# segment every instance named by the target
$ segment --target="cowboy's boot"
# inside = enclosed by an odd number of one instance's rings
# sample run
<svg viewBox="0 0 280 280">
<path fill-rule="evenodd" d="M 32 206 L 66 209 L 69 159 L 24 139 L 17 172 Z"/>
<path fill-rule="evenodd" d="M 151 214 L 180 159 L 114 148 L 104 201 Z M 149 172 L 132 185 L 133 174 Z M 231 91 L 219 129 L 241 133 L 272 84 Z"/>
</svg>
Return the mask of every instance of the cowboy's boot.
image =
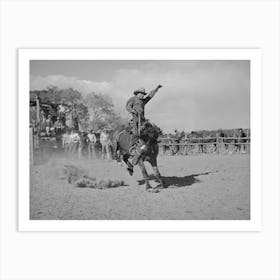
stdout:
<svg viewBox="0 0 280 280">
<path fill-rule="evenodd" d="M 141 143 L 140 146 L 135 146 L 135 149 L 133 155 L 134 155 L 132 159 L 132 165 L 137 165 L 141 157 L 145 151 L 146 145 L 143 143 Z"/>
</svg>

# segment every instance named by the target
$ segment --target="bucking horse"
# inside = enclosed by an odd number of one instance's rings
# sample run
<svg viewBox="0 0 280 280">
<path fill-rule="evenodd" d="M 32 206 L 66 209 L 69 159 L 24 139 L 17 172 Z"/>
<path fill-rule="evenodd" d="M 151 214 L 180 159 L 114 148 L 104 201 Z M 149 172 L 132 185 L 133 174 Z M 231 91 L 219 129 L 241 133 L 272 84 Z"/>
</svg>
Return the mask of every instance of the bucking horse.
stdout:
<svg viewBox="0 0 280 280">
<path fill-rule="evenodd" d="M 144 149 L 142 150 L 140 158 L 137 164 L 139 167 L 143 176 L 146 186 L 146 190 L 152 192 L 158 192 L 160 188 L 165 188 L 165 184 L 162 178 L 157 165 L 157 158 L 159 151 L 158 143 L 159 129 L 147 121 L 148 122 L 143 123 L 142 126 L 141 135 L 139 141 L 139 147 L 141 144 L 142 148 L 144 142 Z M 115 140 L 115 157 L 117 160 L 121 160 L 125 162 L 127 166 L 127 169 L 130 175 L 133 175 L 133 166 L 129 160 L 133 155 L 129 151 L 130 143 L 132 135 L 128 127 L 118 133 Z M 156 188 L 152 188 L 149 182 L 148 174 L 145 167 L 144 162 L 149 162 L 152 167 L 157 180 L 159 184 Z"/>
</svg>

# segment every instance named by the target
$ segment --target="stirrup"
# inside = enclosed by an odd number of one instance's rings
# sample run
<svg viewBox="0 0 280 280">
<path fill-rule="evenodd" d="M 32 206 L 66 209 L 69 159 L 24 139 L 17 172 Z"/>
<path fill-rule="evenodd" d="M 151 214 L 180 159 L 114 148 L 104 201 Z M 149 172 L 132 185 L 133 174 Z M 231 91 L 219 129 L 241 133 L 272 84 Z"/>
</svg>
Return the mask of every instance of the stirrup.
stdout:
<svg viewBox="0 0 280 280">
<path fill-rule="evenodd" d="M 128 151 L 130 155 L 135 155 L 137 150 L 137 146 L 135 145 L 134 145 L 128 149 L 130 150 Z"/>
<path fill-rule="evenodd" d="M 143 145 L 138 149 L 140 150 L 136 149 L 135 152 L 135 153 L 132 159 L 132 165 L 137 165 L 144 151 L 145 145 Z"/>
</svg>

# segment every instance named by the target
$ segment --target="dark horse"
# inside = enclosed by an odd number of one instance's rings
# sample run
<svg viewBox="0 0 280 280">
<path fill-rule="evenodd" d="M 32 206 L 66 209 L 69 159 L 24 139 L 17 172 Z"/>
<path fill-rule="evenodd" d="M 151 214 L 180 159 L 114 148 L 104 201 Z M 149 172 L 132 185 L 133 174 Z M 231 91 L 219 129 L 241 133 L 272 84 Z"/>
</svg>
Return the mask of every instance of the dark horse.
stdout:
<svg viewBox="0 0 280 280">
<path fill-rule="evenodd" d="M 164 188 L 165 185 L 157 166 L 157 158 L 159 150 L 157 139 L 159 135 L 159 131 L 157 127 L 153 125 L 146 121 L 143 126 L 141 133 L 140 141 L 146 145 L 143 151 L 139 160 L 138 165 L 142 173 L 144 180 L 146 184 L 146 190 L 153 192 L 157 192 L 159 188 Z M 124 129 L 116 135 L 115 150 L 115 154 L 117 159 L 121 159 L 126 163 L 129 174 L 132 175 L 133 173 L 133 166 L 128 159 L 132 156 L 129 151 L 131 136 L 129 129 Z M 152 188 L 150 184 L 148 179 L 148 175 L 144 163 L 146 161 L 150 163 L 154 171 L 156 178 L 160 184 L 156 188 Z"/>
</svg>

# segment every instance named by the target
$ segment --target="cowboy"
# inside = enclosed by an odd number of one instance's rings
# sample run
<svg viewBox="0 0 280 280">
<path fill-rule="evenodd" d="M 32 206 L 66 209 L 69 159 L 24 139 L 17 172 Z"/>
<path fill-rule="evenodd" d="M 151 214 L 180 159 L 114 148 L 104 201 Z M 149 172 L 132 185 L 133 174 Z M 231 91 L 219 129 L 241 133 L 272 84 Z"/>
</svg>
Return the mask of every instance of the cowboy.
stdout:
<svg viewBox="0 0 280 280">
<path fill-rule="evenodd" d="M 130 145 L 130 152 L 136 156 L 132 159 L 132 164 L 135 165 L 137 164 L 143 150 L 144 150 L 145 146 L 143 145 L 141 146 L 140 151 L 138 154 L 136 149 L 137 143 L 140 138 L 140 134 L 141 124 L 145 121 L 145 117 L 144 110 L 145 106 L 162 86 L 160 85 L 159 85 L 154 89 L 147 95 L 147 94 L 146 90 L 144 88 L 140 88 L 134 91 L 134 96 L 130 98 L 127 102 L 126 107 L 127 111 L 132 115 L 132 131 L 131 129 L 132 135 Z M 145 97 L 146 94 L 147 96 Z"/>
</svg>

